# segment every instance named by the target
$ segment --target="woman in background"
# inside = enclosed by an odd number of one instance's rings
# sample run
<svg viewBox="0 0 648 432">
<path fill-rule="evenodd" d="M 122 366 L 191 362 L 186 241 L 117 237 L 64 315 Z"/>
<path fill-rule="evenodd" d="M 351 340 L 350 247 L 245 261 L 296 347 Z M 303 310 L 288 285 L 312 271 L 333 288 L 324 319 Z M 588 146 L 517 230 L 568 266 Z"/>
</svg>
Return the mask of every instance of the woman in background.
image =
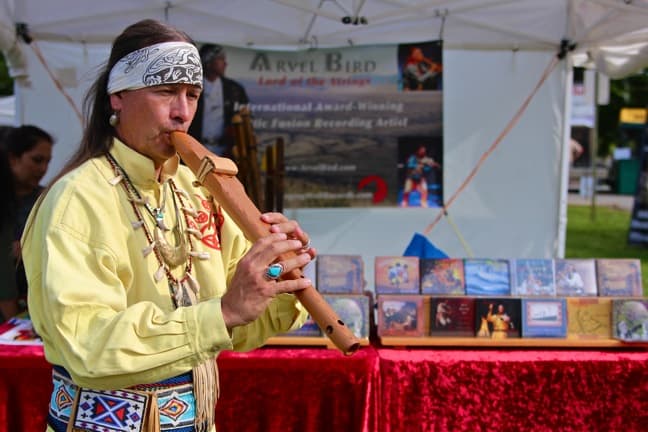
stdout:
<svg viewBox="0 0 648 432">
<path fill-rule="evenodd" d="M 32 125 L 24 125 L 11 129 L 5 136 L 4 143 L 12 176 L 14 201 L 12 210 L 14 214 L 13 239 L 12 250 L 16 284 L 18 292 L 19 309 L 26 309 L 27 284 L 22 260 L 17 259 L 21 254 L 20 240 L 28 215 L 43 189 L 40 183 L 47 171 L 52 153 L 53 139 L 51 135 L 39 127 Z"/>
</svg>

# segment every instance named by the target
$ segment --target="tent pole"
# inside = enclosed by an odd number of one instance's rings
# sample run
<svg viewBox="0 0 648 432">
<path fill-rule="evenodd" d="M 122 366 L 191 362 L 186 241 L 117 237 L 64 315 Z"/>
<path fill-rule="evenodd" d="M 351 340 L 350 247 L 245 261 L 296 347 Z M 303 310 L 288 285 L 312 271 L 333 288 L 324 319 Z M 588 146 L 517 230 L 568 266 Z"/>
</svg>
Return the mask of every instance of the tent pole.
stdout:
<svg viewBox="0 0 648 432">
<path fill-rule="evenodd" d="M 570 151 L 569 142 L 571 135 L 571 114 L 573 79 L 573 68 L 571 56 L 567 56 L 563 62 L 563 78 L 565 81 L 565 89 L 563 97 L 561 139 L 561 164 L 559 186 L 558 227 L 557 240 L 557 244 L 555 248 L 556 258 L 564 258 L 566 241 L 567 209 L 568 200 L 569 178 L 570 162 L 569 155 Z"/>
<path fill-rule="evenodd" d="M 594 70 L 594 92 L 593 97 L 594 101 L 593 120 L 593 125 L 590 134 L 590 159 L 592 183 L 591 206 L 590 217 L 593 222 L 596 218 L 596 199 L 597 187 L 596 159 L 598 151 L 598 96 L 599 74 L 598 70 Z"/>
</svg>

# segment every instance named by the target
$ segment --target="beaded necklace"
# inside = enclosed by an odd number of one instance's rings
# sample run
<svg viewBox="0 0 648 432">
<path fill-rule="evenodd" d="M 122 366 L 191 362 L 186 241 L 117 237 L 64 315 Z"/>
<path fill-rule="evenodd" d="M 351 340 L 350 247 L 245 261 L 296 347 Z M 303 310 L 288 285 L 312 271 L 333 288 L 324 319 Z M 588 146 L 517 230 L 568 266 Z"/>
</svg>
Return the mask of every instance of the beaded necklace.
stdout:
<svg viewBox="0 0 648 432">
<path fill-rule="evenodd" d="M 142 228 L 149 244 L 142 252 L 145 257 L 153 251 L 159 264 L 159 269 L 154 273 L 154 278 L 157 283 L 166 275 L 172 300 L 175 307 L 194 305 L 198 303 L 197 297 L 200 289 L 199 282 L 191 275 L 192 265 L 192 256 L 201 259 L 209 259 L 209 253 L 193 251 L 193 244 L 190 234 L 201 239 L 202 235 L 198 230 L 190 228 L 188 215 L 197 215 L 194 209 L 186 206 L 183 196 L 187 196 L 184 190 L 178 189 L 170 177 L 163 187 L 160 207 L 153 209 L 137 190 L 125 171 L 109 152 L 106 157 L 116 176 L 109 182 L 114 186 L 121 182 L 137 220 L 131 223 L 134 229 Z M 193 367 L 192 372 L 194 387 L 193 391 L 196 402 L 196 430 L 204 430 L 202 426 L 204 419 L 208 425 L 214 425 L 213 414 L 219 387 L 218 378 L 217 363 L 211 358 Z M 160 241 L 164 238 L 163 231 L 168 231 L 164 224 L 164 212 L 166 200 L 166 188 L 167 182 L 170 187 L 176 213 L 176 226 L 173 231 L 179 233 L 182 240 L 185 236 L 191 250 L 186 251 L 186 244 L 176 238 L 180 245 L 175 248 L 181 247 L 185 249 L 185 262 L 184 275 L 180 278 L 176 278 L 172 273 L 161 249 L 162 245 Z M 154 239 L 142 216 L 139 206 L 144 206 L 155 222 L 155 234 L 159 231 L 162 235 L 158 240 Z M 180 203 L 184 216 L 185 229 L 183 234 L 176 200 L 176 196 Z"/>
<path fill-rule="evenodd" d="M 183 191 L 178 190 L 172 178 L 167 179 L 163 187 L 160 207 L 154 208 L 143 198 L 126 173 L 110 153 L 105 155 L 116 176 L 110 183 L 114 185 L 121 183 L 137 219 L 132 225 L 134 229 L 142 228 L 149 245 L 141 251 L 146 258 L 152 251 L 160 265 L 154 275 L 154 279 L 158 283 L 166 274 L 172 299 L 176 307 L 197 304 L 197 296 L 200 289 L 199 283 L 192 275 L 192 259 L 195 255 L 203 259 L 209 258 L 205 254 L 193 252 L 193 242 L 190 234 L 197 235 L 196 230 L 189 229 L 188 214 L 192 212 L 185 204 L 183 197 Z M 168 184 L 170 186 L 176 217 L 176 224 L 173 230 L 176 243 L 175 247 L 168 245 L 164 236 L 164 231 L 169 231 L 164 222 L 164 212 L 166 205 L 166 190 Z M 153 235 L 144 220 L 140 207 L 144 207 L 155 223 L 155 230 Z M 177 278 L 171 273 L 171 267 L 175 267 L 183 263 L 185 264 L 183 277 Z M 184 220 L 180 219 L 177 199 L 183 211 Z M 190 248 L 187 252 L 187 242 Z M 185 228 L 180 225 L 184 222 Z"/>
</svg>

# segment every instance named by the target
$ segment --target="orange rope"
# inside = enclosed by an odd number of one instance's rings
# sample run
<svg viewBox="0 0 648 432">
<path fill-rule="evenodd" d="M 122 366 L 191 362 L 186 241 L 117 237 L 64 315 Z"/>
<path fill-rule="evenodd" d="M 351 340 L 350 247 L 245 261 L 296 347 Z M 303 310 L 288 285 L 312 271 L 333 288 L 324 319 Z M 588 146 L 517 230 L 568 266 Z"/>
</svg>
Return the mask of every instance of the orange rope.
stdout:
<svg viewBox="0 0 648 432">
<path fill-rule="evenodd" d="M 32 41 L 29 45 L 31 46 L 34 52 L 39 60 L 58 89 L 71 105 L 79 120 L 82 125 L 83 123 L 83 118 L 81 113 L 74 101 L 64 88 L 59 80 L 55 76 L 47 64 L 43 55 L 40 49 L 37 45 L 36 41 Z"/>
<path fill-rule="evenodd" d="M 483 154 L 473 169 L 448 201 L 444 205 L 441 212 L 436 216 L 433 222 L 428 225 L 424 231 L 425 235 L 429 234 L 439 221 L 443 215 L 447 215 L 447 210 L 457 197 L 473 179 L 485 161 L 501 142 L 504 138 L 517 123 L 533 98 L 539 89 L 559 62 L 558 56 L 553 56 L 551 61 L 545 70 L 540 79 L 534 88 L 517 111 L 512 119 L 487 150 Z"/>
</svg>

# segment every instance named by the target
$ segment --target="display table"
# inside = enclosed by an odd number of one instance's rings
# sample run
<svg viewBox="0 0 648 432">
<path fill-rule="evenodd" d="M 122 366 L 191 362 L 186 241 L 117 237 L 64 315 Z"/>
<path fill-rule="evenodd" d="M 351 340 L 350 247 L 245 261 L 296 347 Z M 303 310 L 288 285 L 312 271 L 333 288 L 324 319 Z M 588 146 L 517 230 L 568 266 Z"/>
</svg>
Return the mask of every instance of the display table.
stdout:
<svg viewBox="0 0 648 432">
<path fill-rule="evenodd" d="M 648 352 L 638 352 L 555 350 L 502 350 L 436 349 L 413 350 L 379 349 L 382 392 L 382 409 L 379 413 L 381 432 L 396 431 L 471 431 L 504 430 L 527 431 L 642 431 L 648 424 Z"/>
<path fill-rule="evenodd" d="M 365 431 L 372 432 L 452 430 L 457 431 L 491 430 L 542 431 L 622 430 L 630 432 L 644 430 L 648 420 L 648 351 L 465 349 L 434 348 L 404 349 L 375 348 L 368 345 L 349 358 L 332 349 L 274 347 L 261 349 L 248 353 L 224 353 L 219 359 L 221 375 L 221 399 L 217 407 L 217 431 Z M 41 348 L 0 346 L 0 432 L 42 432 L 51 389 L 50 366 L 45 362 Z"/>
<path fill-rule="evenodd" d="M 379 382 L 378 356 L 374 347 L 363 347 L 352 357 L 345 357 L 339 351 L 322 348 L 310 349 L 263 348 L 249 353 L 224 352 L 219 358 L 221 393 L 216 415 L 218 431 L 316 431 L 329 430 L 354 432 L 377 430 L 376 407 L 379 403 Z M 0 345 L 0 432 L 19 432 L 44 431 L 46 414 L 51 392 L 51 367 L 44 359 L 42 348 Z"/>
</svg>

